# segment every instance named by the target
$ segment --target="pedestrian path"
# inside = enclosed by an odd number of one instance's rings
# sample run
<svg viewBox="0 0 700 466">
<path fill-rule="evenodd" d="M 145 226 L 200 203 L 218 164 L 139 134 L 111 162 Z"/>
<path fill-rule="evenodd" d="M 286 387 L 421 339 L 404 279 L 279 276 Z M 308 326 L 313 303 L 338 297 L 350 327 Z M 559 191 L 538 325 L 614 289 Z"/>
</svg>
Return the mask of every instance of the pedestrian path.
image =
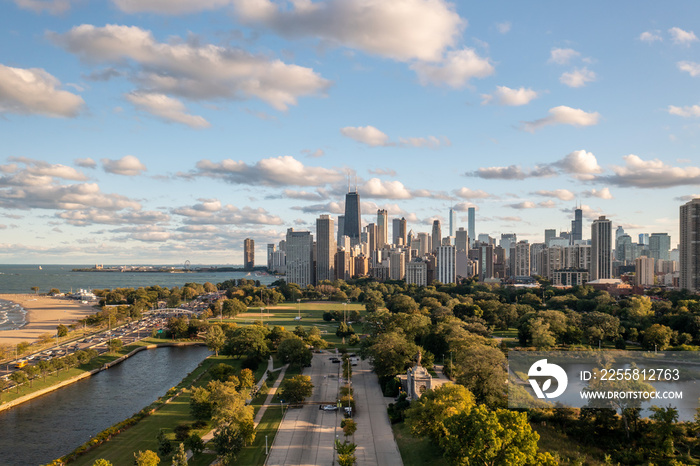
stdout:
<svg viewBox="0 0 700 466">
<path fill-rule="evenodd" d="M 256 415 L 254 421 L 254 425 L 256 429 L 266 411 L 268 407 L 272 404 L 272 400 L 277 391 L 277 390 L 283 379 L 287 369 L 289 365 L 287 364 L 281 368 L 280 374 L 277 378 L 272 387 L 269 389 L 268 396 Z M 280 369 L 279 367 L 277 370 L 269 370 L 269 368 L 267 372 L 275 372 Z M 270 363 L 272 362 L 272 358 L 270 358 Z"/>
</svg>

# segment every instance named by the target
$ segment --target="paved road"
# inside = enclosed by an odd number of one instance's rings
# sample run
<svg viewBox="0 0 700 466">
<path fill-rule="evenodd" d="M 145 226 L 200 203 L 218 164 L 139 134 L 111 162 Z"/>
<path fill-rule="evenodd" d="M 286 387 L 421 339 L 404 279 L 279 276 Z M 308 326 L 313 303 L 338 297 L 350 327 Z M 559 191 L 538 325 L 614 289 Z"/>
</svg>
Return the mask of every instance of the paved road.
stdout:
<svg viewBox="0 0 700 466">
<path fill-rule="evenodd" d="M 318 405 L 304 405 L 304 408 L 292 408 L 287 411 L 276 436 L 266 463 L 270 466 L 287 465 L 313 466 L 318 465 L 332 465 L 334 456 L 334 441 L 336 434 L 341 435 L 340 424 L 341 417 L 337 411 L 325 411 L 319 410 Z M 334 364 L 329 361 L 330 353 L 314 354 L 311 368 L 306 368 L 303 373 L 311 376 L 314 387 L 313 395 L 305 401 L 320 402 L 324 401 L 331 402 L 336 401 L 338 390 L 338 373 L 340 364 Z"/>
<path fill-rule="evenodd" d="M 358 427 L 353 440 L 357 444 L 356 455 L 358 466 L 403 466 L 402 460 L 394 438 L 387 412 L 385 400 L 380 388 L 377 376 L 372 372 L 369 362 L 365 360 L 353 367 L 353 386 L 357 412 L 354 418 Z"/>
</svg>

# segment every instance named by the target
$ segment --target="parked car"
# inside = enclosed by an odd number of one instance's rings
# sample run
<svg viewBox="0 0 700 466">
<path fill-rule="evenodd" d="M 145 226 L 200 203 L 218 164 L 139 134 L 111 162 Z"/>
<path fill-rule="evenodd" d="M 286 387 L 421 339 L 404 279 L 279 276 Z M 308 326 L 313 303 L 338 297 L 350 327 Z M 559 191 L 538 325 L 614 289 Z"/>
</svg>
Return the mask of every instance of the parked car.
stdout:
<svg viewBox="0 0 700 466">
<path fill-rule="evenodd" d="M 328 404 L 330 405 L 320 405 L 319 409 L 326 411 L 334 411 L 338 410 L 338 407 L 336 405 L 332 405 Z"/>
</svg>

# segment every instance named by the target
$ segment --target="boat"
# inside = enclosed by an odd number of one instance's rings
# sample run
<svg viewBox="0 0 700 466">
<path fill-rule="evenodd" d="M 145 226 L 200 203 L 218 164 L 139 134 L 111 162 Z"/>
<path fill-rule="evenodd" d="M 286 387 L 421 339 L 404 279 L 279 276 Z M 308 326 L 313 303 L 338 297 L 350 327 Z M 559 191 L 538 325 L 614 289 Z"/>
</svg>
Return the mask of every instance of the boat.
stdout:
<svg viewBox="0 0 700 466">
<path fill-rule="evenodd" d="M 42 270 L 42 266 L 38 266 L 38 270 Z"/>
</svg>

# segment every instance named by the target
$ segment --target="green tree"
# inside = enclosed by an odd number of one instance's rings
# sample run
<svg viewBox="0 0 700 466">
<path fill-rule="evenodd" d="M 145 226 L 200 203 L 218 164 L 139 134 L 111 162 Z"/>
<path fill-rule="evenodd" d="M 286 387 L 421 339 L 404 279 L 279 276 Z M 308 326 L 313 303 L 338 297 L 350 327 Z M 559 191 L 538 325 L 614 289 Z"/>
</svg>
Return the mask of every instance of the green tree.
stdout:
<svg viewBox="0 0 700 466">
<path fill-rule="evenodd" d="M 445 457 L 453 464 L 474 465 L 478 464 L 507 466 L 533 464 L 556 464 L 550 455 L 538 455 L 537 443 L 540 435 L 533 431 L 528 423 L 526 414 L 502 409 L 491 411 L 483 405 L 477 405 L 467 410 L 445 419 L 445 433 L 440 443 L 445 451 Z"/>
<path fill-rule="evenodd" d="M 36 365 L 28 365 L 23 368 L 23 369 L 26 373 L 30 384 L 30 388 L 32 387 L 33 383 L 33 379 L 39 374 L 40 370 L 38 366 Z"/>
<path fill-rule="evenodd" d="M 198 420 L 209 420 L 212 416 L 212 403 L 210 399 L 210 391 L 203 387 L 195 387 L 190 398 L 190 412 L 193 417 Z"/>
<path fill-rule="evenodd" d="M 556 344 L 556 340 L 553 334 L 550 330 L 550 324 L 545 322 L 543 318 L 537 318 L 530 320 L 530 333 L 532 341 L 532 345 L 536 347 L 539 350 L 545 350 L 550 348 Z"/>
<path fill-rule="evenodd" d="M 302 367 L 310 364 L 313 355 L 310 349 L 308 348 L 306 343 L 298 337 L 294 336 L 282 341 L 278 348 L 278 356 L 283 362 L 288 363 L 293 366 Z"/>
<path fill-rule="evenodd" d="M 680 438 L 679 434 L 680 430 L 676 424 L 678 419 L 678 410 L 670 406 L 665 407 L 651 406 L 653 413 L 650 418 L 655 421 L 654 429 L 657 439 L 657 446 L 664 456 L 670 457 L 675 453 L 674 438 Z"/>
<path fill-rule="evenodd" d="M 412 365 L 415 358 L 420 348 L 415 344 L 407 340 L 402 331 L 393 331 L 378 335 L 371 346 L 367 348 L 367 352 L 370 358 L 375 372 L 380 377 L 392 377 L 403 372 Z"/>
<path fill-rule="evenodd" d="M 254 358 L 260 360 L 264 359 L 268 356 L 270 352 L 267 340 L 267 329 L 257 325 L 236 328 L 231 336 L 221 354 L 233 356 L 245 356 Z"/>
<path fill-rule="evenodd" d="M 226 342 L 226 338 L 221 326 L 217 325 L 212 325 L 209 329 L 206 335 L 205 341 L 208 348 L 212 351 L 214 351 L 217 357 L 219 353 L 224 346 Z"/>
<path fill-rule="evenodd" d="M 113 464 L 109 461 L 105 459 L 100 458 L 95 461 L 92 466 L 113 466 Z"/>
<path fill-rule="evenodd" d="M 108 344 L 109 350 L 111 352 L 115 353 L 119 351 L 123 347 L 123 343 L 121 339 L 115 338 L 116 339 L 111 339 Z"/>
<path fill-rule="evenodd" d="M 194 433 L 185 441 L 185 446 L 190 450 L 191 450 L 194 456 L 201 454 L 204 450 L 205 446 L 203 440 L 198 434 Z"/>
<path fill-rule="evenodd" d="M 252 388 L 255 384 L 255 380 L 253 372 L 249 369 L 245 368 L 247 369 L 242 369 L 238 377 L 241 390 L 242 389 L 248 389 Z"/>
<path fill-rule="evenodd" d="M 64 337 L 68 335 L 68 329 L 65 325 L 61 324 L 57 326 L 57 336 L 60 338 Z"/>
<path fill-rule="evenodd" d="M 46 381 L 46 377 L 50 371 L 51 367 L 51 365 L 48 361 L 42 360 L 41 360 L 36 364 L 39 369 L 42 376 L 43 376 L 44 382 Z"/>
<path fill-rule="evenodd" d="M 225 299 L 222 305 L 222 312 L 224 316 L 234 317 L 239 314 L 247 312 L 247 307 L 244 303 L 237 299 Z"/>
<path fill-rule="evenodd" d="M 339 466 L 354 466 L 357 461 L 354 453 L 356 449 L 356 444 L 352 443 L 349 443 L 346 441 L 342 443 L 338 440 L 336 440 L 335 443 L 337 454 L 337 460 Z"/>
<path fill-rule="evenodd" d="M 444 422 L 447 418 L 470 408 L 475 404 L 474 397 L 468 389 L 461 385 L 453 384 L 445 384 L 435 389 L 426 391 L 419 399 L 411 403 L 410 407 L 406 412 L 407 423 L 413 435 L 419 437 L 429 437 L 433 442 L 437 443 L 445 432 Z"/>
<path fill-rule="evenodd" d="M 165 429 L 160 429 L 157 436 L 158 446 L 158 453 L 162 456 L 167 456 L 171 454 L 173 449 L 172 443 L 168 440 L 165 433 Z"/>
<path fill-rule="evenodd" d="M 456 351 L 453 370 L 456 381 L 469 389 L 479 403 L 485 403 L 490 406 L 502 406 L 505 402 L 507 372 L 506 374 L 507 361 L 502 352 L 497 348 L 477 343 Z"/>
<path fill-rule="evenodd" d="M 643 345 L 648 350 L 654 349 L 663 350 L 669 346 L 673 332 L 669 327 L 659 324 L 655 324 L 644 330 Z"/>
<path fill-rule="evenodd" d="M 280 397 L 289 403 L 294 404 L 303 401 L 306 397 L 311 396 L 314 387 L 309 376 L 302 375 L 298 375 L 283 381 L 280 387 Z"/>
<path fill-rule="evenodd" d="M 172 462 L 172 466 L 187 466 L 188 464 L 187 455 L 185 449 L 184 443 L 180 443 L 177 451 L 173 458 Z"/>
<path fill-rule="evenodd" d="M 387 309 L 393 313 L 403 312 L 406 313 L 412 313 L 418 311 L 419 307 L 415 300 L 409 296 L 402 294 L 397 294 L 388 301 L 386 305 Z"/>
<path fill-rule="evenodd" d="M 160 459 L 156 453 L 150 450 L 143 451 L 145 452 L 139 451 L 138 454 L 134 452 L 135 462 L 137 466 L 156 466 L 160 464 Z"/>
<path fill-rule="evenodd" d="M 9 384 L 9 381 L 4 378 L 0 378 L 0 400 L 1 402 L 3 390 L 4 391 L 8 386 Z"/>
<path fill-rule="evenodd" d="M 343 430 L 344 436 L 348 437 L 354 435 L 357 429 L 357 425 L 355 421 L 351 419 L 345 419 L 341 421 L 341 427 Z"/>
<path fill-rule="evenodd" d="M 26 372 L 22 370 L 18 370 L 10 374 L 10 378 L 16 385 L 17 389 L 17 393 L 19 393 L 20 386 L 28 381 L 28 378 Z"/>
</svg>

